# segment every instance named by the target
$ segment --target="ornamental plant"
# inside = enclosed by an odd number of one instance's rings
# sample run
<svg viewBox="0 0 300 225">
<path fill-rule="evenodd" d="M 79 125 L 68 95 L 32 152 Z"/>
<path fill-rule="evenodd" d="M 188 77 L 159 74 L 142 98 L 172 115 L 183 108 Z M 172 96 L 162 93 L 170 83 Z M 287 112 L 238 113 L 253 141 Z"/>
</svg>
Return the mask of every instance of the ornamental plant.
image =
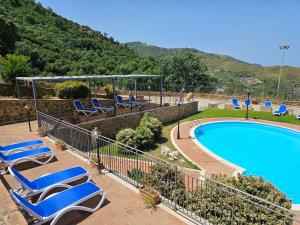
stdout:
<svg viewBox="0 0 300 225">
<path fill-rule="evenodd" d="M 140 126 L 136 128 L 135 132 L 136 136 L 137 146 L 138 148 L 144 150 L 148 149 L 153 146 L 154 142 L 154 135 L 150 129 L 144 126 L 141 126 L 140 124 Z"/>
<path fill-rule="evenodd" d="M 132 147 L 136 148 L 137 147 L 137 143 L 135 131 L 133 129 L 129 128 L 126 128 L 121 130 L 117 133 L 116 138 L 117 142 L 119 142 L 129 146 Z"/>
<path fill-rule="evenodd" d="M 61 83 L 57 83 L 55 86 L 55 90 L 56 94 L 59 98 L 66 99 L 72 99 L 85 98 L 88 96 L 89 90 L 86 84 L 82 82 L 76 81 L 68 81 Z"/>
<path fill-rule="evenodd" d="M 149 128 L 154 135 L 155 139 L 159 139 L 161 137 L 162 129 L 162 123 L 157 118 L 149 116 L 145 116 L 141 119 L 140 124 L 140 125 L 145 127 Z"/>
</svg>

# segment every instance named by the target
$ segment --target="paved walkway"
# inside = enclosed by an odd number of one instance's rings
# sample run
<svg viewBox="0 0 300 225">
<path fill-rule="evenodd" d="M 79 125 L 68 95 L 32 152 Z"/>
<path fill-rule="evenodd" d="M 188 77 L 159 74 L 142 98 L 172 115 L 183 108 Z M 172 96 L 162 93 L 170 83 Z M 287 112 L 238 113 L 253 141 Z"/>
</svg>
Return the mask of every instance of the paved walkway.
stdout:
<svg viewBox="0 0 300 225">
<path fill-rule="evenodd" d="M 172 129 L 171 134 L 171 138 L 174 145 L 184 156 L 204 170 L 206 176 L 210 176 L 213 174 L 225 174 L 230 176 L 235 174 L 235 169 L 223 160 L 217 159 L 202 149 L 194 141 L 190 135 L 191 126 L 190 128 L 190 122 L 185 122 L 180 125 L 180 133 L 181 139 L 177 140 L 177 126 Z M 254 119 L 250 119 L 249 121 L 260 122 L 268 123 L 276 125 L 283 126 L 290 128 L 295 129 L 300 131 L 300 126 L 283 123 Z M 227 120 L 238 120 L 245 121 L 244 119 L 228 118 L 206 118 L 198 120 L 198 122 L 203 123 L 218 121 Z"/>
<path fill-rule="evenodd" d="M 35 165 L 31 169 L 28 163 L 23 164 L 19 169 L 24 169 L 21 173 L 29 179 L 33 179 L 46 173 L 50 173 L 62 169 L 74 166 L 81 166 L 88 170 L 92 175 L 92 180 L 106 192 L 107 199 L 104 205 L 96 212 L 92 214 L 77 211 L 68 213 L 60 220 L 58 224 L 82 224 L 129 225 L 174 224 L 178 225 L 187 223 L 158 206 L 155 210 L 146 208 L 144 202 L 136 191 L 129 188 L 111 176 L 106 174 L 99 175 L 91 166 L 68 151 L 56 151 L 53 143 L 46 139 L 44 139 L 46 145 L 52 148 L 57 157 L 57 160 L 46 165 L 40 166 Z M 9 175 L 1 176 L 0 189 L 0 224 L 22 225 L 27 223 L 24 217 L 18 210 L 8 193 L 8 189 L 14 188 L 18 183 Z M 25 140 L 36 139 L 39 137 L 32 132 L 29 132 L 26 123 L 21 123 L 3 126 L 0 126 L 0 144 L 2 145 Z M 36 124 L 33 122 L 33 128 L 36 128 Z M 88 204 L 94 204 L 92 202 Z"/>
</svg>

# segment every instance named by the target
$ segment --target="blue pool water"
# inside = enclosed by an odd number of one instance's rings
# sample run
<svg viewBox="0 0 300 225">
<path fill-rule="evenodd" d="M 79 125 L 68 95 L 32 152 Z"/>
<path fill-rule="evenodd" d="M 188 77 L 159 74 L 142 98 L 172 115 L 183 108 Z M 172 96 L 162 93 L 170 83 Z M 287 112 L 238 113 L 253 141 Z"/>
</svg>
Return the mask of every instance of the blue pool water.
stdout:
<svg viewBox="0 0 300 225">
<path fill-rule="evenodd" d="M 263 176 L 268 181 L 270 181 L 282 191 L 286 193 L 287 197 L 293 201 L 293 204 L 300 204 L 300 132 L 275 126 L 249 122 L 217 122 L 205 124 L 195 129 L 195 135 L 198 141 L 208 149 L 219 156 L 228 161 L 246 169 L 245 175 Z"/>
</svg>

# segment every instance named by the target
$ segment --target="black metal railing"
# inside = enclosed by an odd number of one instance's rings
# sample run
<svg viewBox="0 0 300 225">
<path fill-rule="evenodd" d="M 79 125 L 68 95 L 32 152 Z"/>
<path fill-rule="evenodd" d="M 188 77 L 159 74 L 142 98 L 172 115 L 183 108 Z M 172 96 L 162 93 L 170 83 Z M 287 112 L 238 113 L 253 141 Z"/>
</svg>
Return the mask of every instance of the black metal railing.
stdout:
<svg viewBox="0 0 300 225">
<path fill-rule="evenodd" d="M 47 130 L 49 135 L 64 141 L 79 154 L 97 163 L 101 163 L 107 170 L 137 187 L 144 185 L 149 186 L 159 192 L 163 203 L 197 223 L 204 224 L 287 224 L 300 224 L 292 211 L 222 183 L 220 181 L 202 176 L 201 171 L 182 168 L 134 148 L 122 144 L 101 135 L 94 139 L 92 132 L 55 118 L 44 113 L 38 112 L 39 121 L 42 127 Z"/>
</svg>

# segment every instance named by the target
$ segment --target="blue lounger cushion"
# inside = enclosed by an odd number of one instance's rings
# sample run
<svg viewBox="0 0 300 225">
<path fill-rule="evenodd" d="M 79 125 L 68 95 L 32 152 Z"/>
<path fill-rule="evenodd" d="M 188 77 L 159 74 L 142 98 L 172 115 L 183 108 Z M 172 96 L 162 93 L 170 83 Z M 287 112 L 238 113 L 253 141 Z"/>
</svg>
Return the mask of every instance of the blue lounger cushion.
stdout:
<svg viewBox="0 0 300 225">
<path fill-rule="evenodd" d="M 70 206 L 76 205 L 80 203 L 84 200 L 98 192 L 102 191 L 101 188 L 90 182 L 88 182 L 73 187 L 69 189 L 63 191 L 49 197 L 36 204 L 33 204 L 27 201 L 15 192 L 11 191 L 12 196 L 22 205 L 26 207 L 35 214 L 45 218 L 52 217 L 59 212 L 64 209 Z"/>
<path fill-rule="evenodd" d="M 22 175 L 13 167 L 9 167 L 9 171 L 20 183 L 25 185 L 32 190 L 39 191 L 44 189 L 52 185 L 64 182 L 71 182 L 72 180 L 76 180 L 76 177 L 81 178 L 84 176 L 89 176 L 88 172 L 83 168 L 81 167 L 74 167 L 59 171 L 49 174 L 45 175 L 34 180 L 29 180 Z"/>
<path fill-rule="evenodd" d="M 38 155 L 42 155 L 44 153 L 50 153 L 51 151 L 51 149 L 47 147 L 42 147 L 44 148 L 38 148 L 25 151 L 19 152 L 12 154 L 8 155 L 4 155 L 4 154 L 0 152 L 0 158 L 4 161 L 13 161 L 19 159 L 33 156 Z"/>
<path fill-rule="evenodd" d="M 0 146 L 0 151 L 8 151 L 16 149 L 24 148 L 33 146 L 38 145 L 42 145 L 43 143 L 43 141 L 41 140 L 31 140 L 33 141 L 28 141 L 16 143 L 11 144 L 4 146 Z"/>
</svg>

